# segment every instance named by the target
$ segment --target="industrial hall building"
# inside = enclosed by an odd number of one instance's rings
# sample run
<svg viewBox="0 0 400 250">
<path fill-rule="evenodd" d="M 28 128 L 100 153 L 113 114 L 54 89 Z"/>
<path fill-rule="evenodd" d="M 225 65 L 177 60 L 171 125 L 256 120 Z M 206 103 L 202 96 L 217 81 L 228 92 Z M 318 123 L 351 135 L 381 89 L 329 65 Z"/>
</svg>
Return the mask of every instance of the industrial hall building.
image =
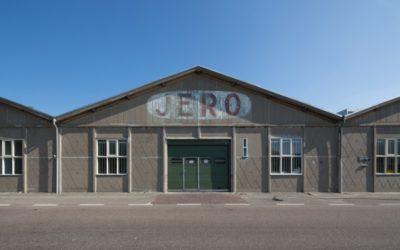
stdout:
<svg viewBox="0 0 400 250">
<path fill-rule="evenodd" d="M 9 100 L 0 98 L 0 192 L 7 192 L 152 192 L 208 191 L 214 192 L 400 192 L 400 97 L 343 117 L 202 67 L 195 67 L 110 98 L 55 117 L 45 114 Z"/>
</svg>

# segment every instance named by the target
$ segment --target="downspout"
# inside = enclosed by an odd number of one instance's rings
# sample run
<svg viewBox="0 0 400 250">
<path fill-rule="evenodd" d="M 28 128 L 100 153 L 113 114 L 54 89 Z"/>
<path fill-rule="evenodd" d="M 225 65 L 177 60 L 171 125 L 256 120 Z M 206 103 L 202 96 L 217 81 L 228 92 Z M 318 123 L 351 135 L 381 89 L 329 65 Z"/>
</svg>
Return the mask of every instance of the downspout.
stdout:
<svg viewBox="0 0 400 250">
<path fill-rule="evenodd" d="M 54 157 L 56 160 L 56 193 L 59 194 L 61 193 L 60 182 L 60 166 L 59 162 L 60 160 L 59 153 L 60 149 L 59 144 L 59 131 L 56 118 L 53 118 L 53 126 L 55 127 L 56 137 L 56 153 L 54 156 Z"/>
<path fill-rule="evenodd" d="M 342 143 L 343 137 L 343 126 L 345 122 L 345 116 L 342 116 L 342 118 L 339 124 L 339 137 L 338 139 L 339 143 L 338 147 L 339 151 L 338 150 L 339 160 L 338 158 L 339 162 L 338 179 L 339 179 L 338 192 L 341 193 L 343 192 L 343 172 L 342 153 L 342 147 L 343 141 Z"/>
</svg>

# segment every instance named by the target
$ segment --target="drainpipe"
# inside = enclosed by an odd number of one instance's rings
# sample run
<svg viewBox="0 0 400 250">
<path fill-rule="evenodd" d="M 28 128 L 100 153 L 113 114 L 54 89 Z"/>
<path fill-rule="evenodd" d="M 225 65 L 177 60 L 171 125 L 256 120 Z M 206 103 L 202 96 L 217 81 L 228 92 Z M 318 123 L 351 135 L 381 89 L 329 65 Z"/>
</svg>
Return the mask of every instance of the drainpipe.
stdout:
<svg viewBox="0 0 400 250">
<path fill-rule="evenodd" d="M 53 126 L 55 127 L 56 135 L 56 153 L 54 156 L 54 157 L 56 160 L 56 193 L 59 194 L 61 193 L 60 182 L 60 170 L 59 165 L 60 167 L 59 160 L 60 162 L 59 151 L 59 130 L 57 125 L 57 121 L 56 118 L 53 118 Z"/>
<path fill-rule="evenodd" d="M 339 143 L 338 147 L 339 151 L 338 153 L 339 157 L 338 162 L 339 160 L 339 164 L 338 179 L 339 179 L 338 192 L 341 193 L 343 192 L 343 171 L 342 154 L 343 136 L 343 126 L 345 122 L 345 116 L 342 116 L 342 118 L 339 124 L 339 137 L 338 139 Z"/>
</svg>

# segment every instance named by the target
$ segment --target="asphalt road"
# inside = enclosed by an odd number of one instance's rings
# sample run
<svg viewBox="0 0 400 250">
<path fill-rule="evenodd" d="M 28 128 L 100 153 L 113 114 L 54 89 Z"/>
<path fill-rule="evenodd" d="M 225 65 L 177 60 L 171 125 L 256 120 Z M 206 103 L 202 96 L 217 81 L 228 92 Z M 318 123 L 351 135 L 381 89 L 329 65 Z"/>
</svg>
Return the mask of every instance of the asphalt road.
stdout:
<svg viewBox="0 0 400 250">
<path fill-rule="evenodd" d="M 0 206 L 0 239 L 1 249 L 48 249 L 61 248 L 65 249 L 96 248 L 176 249 L 322 249 L 400 249 L 400 203 L 384 203 L 379 200 L 363 200 L 339 201 L 340 205 L 335 205 L 337 201 L 317 201 L 301 203 L 301 199 L 286 205 L 279 205 L 271 201 L 265 202 L 261 201 L 249 202 L 248 205 L 236 204 L 201 205 L 197 204 L 176 205 L 158 205 L 150 206 L 145 203 L 136 206 L 119 203 L 114 199 L 112 204 L 105 199 L 103 204 L 96 203 L 59 205 L 22 203 L 14 206 L 13 204 Z"/>
</svg>

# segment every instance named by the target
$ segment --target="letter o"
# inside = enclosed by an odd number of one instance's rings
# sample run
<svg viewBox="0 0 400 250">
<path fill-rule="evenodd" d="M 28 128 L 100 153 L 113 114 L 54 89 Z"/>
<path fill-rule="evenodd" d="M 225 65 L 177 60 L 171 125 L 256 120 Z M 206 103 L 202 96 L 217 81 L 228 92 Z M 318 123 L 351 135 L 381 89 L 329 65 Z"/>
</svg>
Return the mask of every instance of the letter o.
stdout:
<svg viewBox="0 0 400 250">
<path fill-rule="evenodd" d="M 225 102 L 225 109 L 228 114 L 234 116 L 238 114 L 240 110 L 241 104 L 239 96 L 235 93 L 231 93 L 226 97 Z M 236 99 L 236 105 L 234 109 L 235 110 L 231 110 L 231 100 L 232 98 Z"/>
</svg>

